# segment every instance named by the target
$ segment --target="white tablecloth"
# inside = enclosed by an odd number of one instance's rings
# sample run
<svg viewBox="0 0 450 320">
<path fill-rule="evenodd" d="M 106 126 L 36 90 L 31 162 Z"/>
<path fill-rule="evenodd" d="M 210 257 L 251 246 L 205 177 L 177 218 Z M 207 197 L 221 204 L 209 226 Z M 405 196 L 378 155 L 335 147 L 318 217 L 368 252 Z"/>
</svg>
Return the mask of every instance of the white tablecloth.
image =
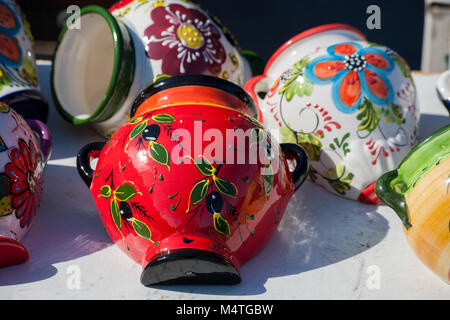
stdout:
<svg viewBox="0 0 450 320">
<path fill-rule="evenodd" d="M 234 286 L 174 286 L 146 287 L 140 284 L 141 267 L 119 250 L 108 237 L 97 214 L 93 198 L 79 176 L 75 167 L 75 157 L 79 149 L 87 143 L 102 139 L 88 128 L 75 127 L 65 122 L 57 113 L 51 100 L 49 83 L 50 67 L 49 62 L 39 61 L 39 77 L 42 90 L 50 103 L 50 116 L 48 124 L 54 136 L 53 154 L 46 169 L 43 199 L 33 226 L 23 241 L 30 254 L 30 259 L 26 264 L 0 269 L 0 299 L 450 299 L 450 287 L 437 277 L 423 265 L 408 246 L 399 220 L 394 211 L 385 206 L 373 206 L 339 198 L 306 181 L 293 197 L 278 230 L 264 250 L 241 268 L 242 283 Z M 450 122 L 447 112 L 437 98 L 434 86 L 437 76 L 415 73 L 414 77 L 418 89 L 421 117 L 421 138 Z"/>
</svg>

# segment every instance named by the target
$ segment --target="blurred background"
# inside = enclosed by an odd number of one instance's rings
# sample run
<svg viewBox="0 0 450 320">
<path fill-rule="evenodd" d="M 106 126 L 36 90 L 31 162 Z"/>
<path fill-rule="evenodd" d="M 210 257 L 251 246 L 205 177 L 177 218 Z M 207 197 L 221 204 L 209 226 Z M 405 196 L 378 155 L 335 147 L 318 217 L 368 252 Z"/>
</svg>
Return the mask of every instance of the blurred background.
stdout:
<svg viewBox="0 0 450 320">
<path fill-rule="evenodd" d="M 309 28 L 328 23 L 345 23 L 355 26 L 365 34 L 370 42 L 378 42 L 394 49 L 407 60 L 412 69 L 428 72 L 438 72 L 448 69 L 450 10 L 450 0 L 344 0 L 340 1 L 326 0 L 229 0 L 225 1 L 209 0 L 195 0 L 201 7 L 219 18 L 233 33 L 241 48 L 255 51 L 266 61 L 285 42 L 297 34 Z M 57 37 L 66 17 L 66 8 L 70 5 L 75 4 L 81 7 L 90 4 L 97 4 L 109 8 L 117 0 L 18 0 L 30 23 L 36 42 L 36 52 L 39 58 L 51 58 Z M 367 13 L 367 8 L 372 5 L 377 5 L 380 9 L 380 29 L 368 29 L 367 21 L 373 13 Z"/>
</svg>

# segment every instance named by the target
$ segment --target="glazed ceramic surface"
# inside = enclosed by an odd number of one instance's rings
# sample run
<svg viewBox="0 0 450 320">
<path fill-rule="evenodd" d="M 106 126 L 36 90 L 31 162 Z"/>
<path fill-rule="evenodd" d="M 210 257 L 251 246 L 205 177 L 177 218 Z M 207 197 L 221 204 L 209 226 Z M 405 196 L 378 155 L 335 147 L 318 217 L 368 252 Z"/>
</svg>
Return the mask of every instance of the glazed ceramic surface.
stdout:
<svg viewBox="0 0 450 320">
<path fill-rule="evenodd" d="M 440 99 L 450 114 L 450 70 L 447 70 L 440 75 L 436 83 L 436 87 L 438 95 Z"/>
<path fill-rule="evenodd" d="M 3 267 L 23 262 L 28 259 L 28 252 L 19 242 L 31 226 L 39 204 L 43 185 L 43 170 L 51 151 L 51 138 L 48 130 L 43 123 L 37 120 L 26 120 L 5 104 L 0 102 L 0 267 Z"/>
<path fill-rule="evenodd" d="M 27 119 L 39 119 L 46 122 L 48 115 L 48 107 L 46 102 L 39 90 L 36 65 L 33 49 L 33 37 L 31 33 L 29 24 L 16 2 L 9 0 L 0 0 L 0 100 L 6 103 Z"/>
<path fill-rule="evenodd" d="M 166 77 L 162 77 L 140 93 L 136 98 L 131 108 L 130 113 L 131 117 L 158 108 L 176 105 L 187 104 L 218 105 L 224 105 L 224 103 L 234 109 L 256 118 L 258 117 L 258 109 L 252 99 L 241 87 L 237 86 L 230 82 L 219 78 L 205 75 L 185 75 L 187 76 Z"/>
<path fill-rule="evenodd" d="M 399 165 L 398 169 L 388 172 L 378 179 L 376 185 L 376 192 L 380 199 L 393 208 L 402 220 L 406 236 L 411 247 L 422 262 L 443 280 L 450 284 L 450 152 L 450 125 L 447 125 L 413 148 Z"/>
<path fill-rule="evenodd" d="M 299 143 L 307 149 L 311 162 L 309 178 L 329 191 L 344 197 L 370 203 L 379 202 L 373 190 L 374 182 L 380 175 L 396 166 L 415 143 L 418 134 L 419 112 L 416 106 L 415 88 L 408 65 L 397 53 L 385 47 L 365 41 L 355 41 L 333 42 L 333 30 L 327 39 L 331 42 L 328 46 L 316 47 L 313 39 L 304 45 L 299 41 L 298 45 L 305 53 L 303 57 L 295 56 L 297 60 L 281 72 L 280 68 L 273 69 L 280 58 L 284 60 L 278 64 L 285 67 L 286 61 L 293 62 L 281 54 L 266 69 L 267 74 L 254 78 L 248 82 L 245 88 L 258 102 L 260 110 L 259 120 L 269 129 L 278 130 L 280 142 Z M 264 100 L 258 96 L 259 91 L 265 93 Z"/>
<path fill-rule="evenodd" d="M 69 121 L 75 124 L 91 123 L 103 135 L 110 136 L 118 127 L 129 119 L 129 109 L 138 93 L 153 82 L 156 77 L 162 74 L 172 75 L 205 74 L 226 79 L 241 86 L 251 77 L 251 68 L 247 61 L 241 54 L 236 43 L 227 29 L 218 25 L 219 21 L 209 15 L 197 6 L 187 1 L 168 0 L 164 1 L 122 1 L 113 6 L 109 12 L 97 6 L 89 6 L 81 9 L 80 29 L 64 29 L 60 37 L 60 41 L 55 57 L 52 77 L 54 96 L 61 114 Z"/>
<path fill-rule="evenodd" d="M 141 277 L 142 284 L 169 283 L 199 283 L 232 284 L 240 282 L 239 267 L 264 247 L 275 230 L 296 187 L 300 186 L 306 176 L 308 165 L 306 152 L 296 144 L 285 144 L 280 147 L 254 118 L 226 106 L 227 99 L 222 99 L 222 105 L 188 103 L 151 109 L 151 111 L 139 113 L 116 132 L 106 144 L 91 144 L 81 150 L 78 157 L 78 167 L 81 175 L 90 187 L 103 223 L 110 237 L 125 253 L 143 266 L 144 270 Z M 221 139 L 227 136 L 227 131 L 249 133 L 241 144 L 232 139 Z M 295 169 L 291 171 L 285 156 L 295 159 Z M 89 158 L 98 158 L 95 170 L 90 169 Z M 254 159 L 251 154 L 261 156 Z"/>
</svg>

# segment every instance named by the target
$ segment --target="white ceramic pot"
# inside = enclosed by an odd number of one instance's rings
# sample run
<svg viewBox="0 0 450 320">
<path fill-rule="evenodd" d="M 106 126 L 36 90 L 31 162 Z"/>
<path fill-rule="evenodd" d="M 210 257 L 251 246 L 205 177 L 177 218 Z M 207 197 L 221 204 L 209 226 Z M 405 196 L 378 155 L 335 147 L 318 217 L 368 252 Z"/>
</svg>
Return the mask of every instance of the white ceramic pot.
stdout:
<svg viewBox="0 0 450 320">
<path fill-rule="evenodd" d="M 6 103 L 23 116 L 28 119 L 38 119 L 45 122 L 48 116 L 48 106 L 46 100 L 39 91 L 38 76 L 33 49 L 33 37 L 31 33 L 29 24 L 17 3 L 12 0 L 0 0 L 0 100 Z"/>
<path fill-rule="evenodd" d="M 7 105 L 0 101 L 0 268 L 24 262 L 28 259 L 28 251 L 20 242 L 31 226 L 40 201 L 43 184 L 43 169 L 50 156 L 52 146 L 50 133 L 46 126 L 38 120 L 26 120 Z"/>
<path fill-rule="evenodd" d="M 436 87 L 438 94 L 439 99 L 440 99 L 450 114 L 450 70 L 447 70 L 439 75 L 438 79 L 436 82 Z"/>
<path fill-rule="evenodd" d="M 211 17 L 194 4 L 178 0 L 146 0 L 130 1 L 119 1 L 109 11 L 97 6 L 89 6 L 82 9 L 79 20 L 71 19 L 74 23 L 62 31 L 53 64 L 52 76 L 53 94 L 57 108 L 65 119 L 74 124 L 91 123 L 102 135 L 109 136 L 121 125 L 129 119 L 130 108 L 136 96 L 160 75 L 165 74 L 170 76 L 192 74 L 206 74 L 223 78 L 241 86 L 252 76 L 250 65 L 240 52 L 228 30 L 220 26 L 218 20 Z"/>
<path fill-rule="evenodd" d="M 350 27 L 341 25 L 330 25 L 317 28 L 300 35 L 276 52 L 269 62 L 264 75 L 250 79 L 245 88 L 258 102 L 260 110 L 259 119 L 268 128 L 276 131 L 281 143 L 294 142 L 302 145 L 308 152 L 311 162 L 309 178 L 329 191 L 344 197 L 370 203 L 380 203 L 374 191 L 375 180 L 385 172 L 394 169 L 415 143 L 418 134 L 419 112 L 415 103 L 415 88 L 408 65 L 398 54 L 388 48 L 364 41 L 363 36 Z"/>
</svg>

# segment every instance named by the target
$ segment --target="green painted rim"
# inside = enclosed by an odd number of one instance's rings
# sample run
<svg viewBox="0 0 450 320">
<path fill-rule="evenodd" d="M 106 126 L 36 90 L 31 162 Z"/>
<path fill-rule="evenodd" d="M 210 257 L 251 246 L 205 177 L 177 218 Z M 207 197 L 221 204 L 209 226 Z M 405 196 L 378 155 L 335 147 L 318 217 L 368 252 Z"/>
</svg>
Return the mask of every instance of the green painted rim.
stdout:
<svg viewBox="0 0 450 320">
<path fill-rule="evenodd" d="M 110 29 L 113 40 L 114 52 L 114 59 L 113 70 L 109 84 L 105 94 L 102 100 L 93 113 L 88 117 L 84 119 L 80 119 L 75 117 L 65 110 L 57 96 L 54 84 L 54 65 L 58 51 L 65 34 L 68 28 L 66 23 L 58 38 L 58 42 L 52 62 L 51 79 L 51 89 L 55 107 L 65 120 L 75 125 L 80 125 L 88 123 L 105 121 L 113 116 L 120 108 L 127 97 L 134 78 L 135 68 L 135 57 L 134 46 L 130 34 L 124 25 L 116 20 L 105 8 L 95 5 L 89 5 L 81 9 L 79 13 L 76 13 L 69 18 L 73 20 L 85 14 L 97 14 L 104 18 Z"/>
<path fill-rule="evenodd" d="M 406 197 L 416 185 L 419 180 L 442 161 L 450 156 L 450 124 L 438 130 L 428 137 L 423 140 L 411 149 L 399 165 L 397 169 L 383 174 L 377 181 L 375 187 L 375 191 L 378 197 L 385 203 L 396 211 L 406 228 L 411 228 L 409 213 L 406 201 Z"/>
</svg>

